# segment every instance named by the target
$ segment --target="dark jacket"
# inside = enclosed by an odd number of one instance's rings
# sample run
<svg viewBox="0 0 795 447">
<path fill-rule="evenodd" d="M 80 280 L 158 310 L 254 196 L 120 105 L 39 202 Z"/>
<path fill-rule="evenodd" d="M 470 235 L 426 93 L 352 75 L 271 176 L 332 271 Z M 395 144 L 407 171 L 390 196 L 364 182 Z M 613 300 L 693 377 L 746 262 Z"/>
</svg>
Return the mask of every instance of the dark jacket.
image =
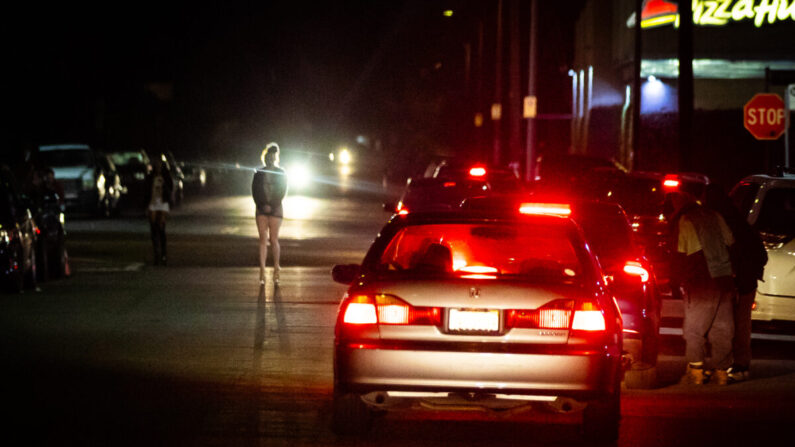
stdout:
<svg viewBox="0 0 795 447">
<path fill-rule="evenodd" d="M 167 203 L 172 207 L 174 203 L 174 185 L 171 173 L 167 170 L 163 170 L 161 174 L 164 180 L 162 195 L 162 201 Z M 145 197 L 144 204 L 148 208 L 152 198 L 152 192 L 153 182 L 155 175 L 153 171 L 147 174 L 145 181 L 145 187 L 144 189 Z"/>
<path fill-rule="evenodd" d="M 257 213 L 263 215 L 269 215 L 277 217 L 283 217 L 282 201 L 286 195 L 287 189 L 287 185 L 285 173 L 283 169 L 276 166 L 259 168 L 254 175 L 252 182 L 252 196 L 257 208 Z M 271 209 L 266 209 L 266 204 Z"/>
<path fill-rule="evenodd" d="M 705 205 L 721 214 L 734 235 L 735 243 L 730 249 L 730 253 L 736 286 L 740 294 L 752 293 L 757 287 L 757 281 L 763 279 L 763 271 L 768 259 L 767 253 L 763 243 L 758 233 L 747 221 L 728 196 L 722 193 L 718 187 L 711 185 L 707 190 Z"/>
</svg>

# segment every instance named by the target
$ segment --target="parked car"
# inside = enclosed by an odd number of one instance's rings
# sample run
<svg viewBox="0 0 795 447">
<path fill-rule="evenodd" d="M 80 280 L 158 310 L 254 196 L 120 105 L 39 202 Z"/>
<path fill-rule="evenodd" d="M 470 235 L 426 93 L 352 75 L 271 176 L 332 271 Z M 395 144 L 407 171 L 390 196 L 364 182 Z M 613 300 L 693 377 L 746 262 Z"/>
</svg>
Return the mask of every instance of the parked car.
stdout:
<svg viewBox="0 0 795 447">
<path fill-rule="evenodd" d="M 122 182 L 126 189 L 125 201 L 134 207 L 139 208 L 144 208 L 143 202 L 145 195 L 145 180 L 146 176 L 152 169 L 151 162 L 147 153 L 144 149 L 133 149 L 135 150 L 118 151 L 114 151 L 107 153 L 116 167 Z"/>
<path fill-rule="evenodd" d="M 751 226 L 759 232 L 767 250 L 768 261 L 764 269 L 763 281 L 759 281 L 752 314 L 753 320 L 770 321 L 776 320 L 795 321 L 795 173 L 782 171 L 775 175 L 751 175 L 738 182 L 731 191 L 730 195 Z"/>
<path fill-rule="evenodd" d="M 3 284 L 5 290 L 13 292 L 21 292 L 25 287 L 35 288 L 37 284 L 36 248 L 37 236 L 37 228 L 30 209 L 26 206 L 20 194 L 15 178 L 8 168 L 2 167 L 0 171 L 0 280 Z"/>
<path fill-rule="evenodd" d="M 120 179 L 114 165 L 106 155 L 83 144 L 39 145 L 39 152 L 40 164 L 53 168 L 56 178 L 62 183 L 64 190 L 64 198 L 67 208 L 107 216 L 115 212 L 123 190 Z"/>
<path fill-rule="evenodd" d="M 363 434 L 373 422 L 374 413 L 400 408 L 473 408 L 519 412 L 540 406 L 568 411 L 582 411 L 583 431 L 589 440 L 611 441 L 617 439 L 620 416 L 622 325 L 619 309 L 606 285 L 601 270 L 580 229 L 571 219 L 553 215 L 523 214 L 518 210 L 510 215 L 462 211 L 395 215 L 382 229 L 360 265 L 336 265 L 332 271 L 333 280 L 350 285 L 339 306 L 335 331 L 334 354 L 333 429 L 340 434 Z"/>
<path fill-rule="evenodd" d="M 614 170 L 595 170 L 586 175 L 577 193 L 581 196 L 620 204 L 627 214 L 638 243 L 643 249 L 647 258 L 652 262 L 660 290 L 667 295 L 674 293 L 669 284 L 671 251 L 670 229 L 664 210 L 666 194 L 675 191 L 684 191 L 701 198 L 710 180 L 707 176 L 697 173 L 671 173 L 636 171 L 628 173 Z"/>
<path fill-rule="evenodd" d="M 68 270 L 68 259 L 65 240 L 66 233 L 64 228 L 65 220 L 64 211 L 59 193 L 60 189 L 53 178 L 47 178 L 53 174 L 46 169 L 33 171 L 29 184 L 22 186 L 22 202 L 29 206 L 38 230 L 36 248 L 37 270 L 37 280 L 42 281 L 67 276 Z"/>
<path fill-rule="evenodd" d="M 652 264 L 644 255 L 642 250 L 637 244 L 628 218 L 620 205 L 604 201 L 582 200 L 537 192 L 531 195 L 485 196 L 467 199 L 462 206 L 466 209 L 506 213 L 533 206 L 539 206 L 538 212 L 545 212 L 569 217 L 579 224 L 583 230 L 586 240 L 599 262 L 611 292 L 615 297 L 623 318 L 623 348 L 625 352 L 625 385 L 629 388 L 653 388 L 656 383 L 657 361 L 659 350 L 659 333 L 662 303 Z"/>
</svg>

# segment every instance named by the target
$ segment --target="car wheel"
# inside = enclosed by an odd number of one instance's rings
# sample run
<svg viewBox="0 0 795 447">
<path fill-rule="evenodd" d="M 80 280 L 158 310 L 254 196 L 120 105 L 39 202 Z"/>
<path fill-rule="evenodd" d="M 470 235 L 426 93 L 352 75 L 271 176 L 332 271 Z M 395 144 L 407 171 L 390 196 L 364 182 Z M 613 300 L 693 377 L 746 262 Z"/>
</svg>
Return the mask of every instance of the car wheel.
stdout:
<svg viewBox="0 0 795 447">
<path fill-rule="evenodd" d="M 583 433 L 586 440 L 600 442 L 613 442 L 617 440 L 619 436 L 620 416 L 620 383 L 615 387 L 615 391 L 607 397 L 597 401 L 590 402 L 583 412 Z"/>
<path fill-rule="evenodd" d="M 363 435 L 368 432 L 372 424 L 372 420 L 373 416 L 371 412 L 358 394 L 349 393 L 339 394 L 335 393 L 333 401 L 332 430 L 339 435 Z"/>
</svg>

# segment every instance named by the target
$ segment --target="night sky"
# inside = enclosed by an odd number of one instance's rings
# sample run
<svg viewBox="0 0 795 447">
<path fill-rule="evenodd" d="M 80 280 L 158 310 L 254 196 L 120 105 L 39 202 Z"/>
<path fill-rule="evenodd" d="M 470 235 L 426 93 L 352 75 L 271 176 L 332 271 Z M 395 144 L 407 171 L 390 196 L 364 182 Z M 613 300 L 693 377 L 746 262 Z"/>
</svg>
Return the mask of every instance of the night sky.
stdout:
<svg viewBox="0 0 795 447">
<path fill-rule="evenodd" d="M 458 133 L 451 122 L 472 117 L 455 115 L 462 109 L 464 42 L 472 42 L 476 17 L 488 20 L 486 1 L 401 1 L 252 1 L 59 3 L 55 4 L 25 2 L 4 8 L 2 32 L 4 67 L 2 77 L 4 103 L 1 129 L 10 148 L 23 148 L 51 142 L 84 141 L 107 150 L 137 147 L 169 149 L 185 159 L 235 160 L 256 152 L 272 139 L 296 150 L 324 151 L 360 135 L 381 139 L 385 146 L 437 146 L 451 143 Z M 441 11 L 449 7 L 456 8 L 455 20 L 442 18 Z"/>
</svg>

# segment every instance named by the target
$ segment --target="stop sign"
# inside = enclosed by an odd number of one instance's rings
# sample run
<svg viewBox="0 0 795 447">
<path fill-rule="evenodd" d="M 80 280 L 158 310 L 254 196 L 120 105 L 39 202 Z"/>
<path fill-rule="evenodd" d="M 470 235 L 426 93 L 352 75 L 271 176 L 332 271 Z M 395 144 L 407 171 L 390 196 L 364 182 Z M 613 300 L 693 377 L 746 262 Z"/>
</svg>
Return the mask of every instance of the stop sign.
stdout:
<svg viewBox="0 0 795 447">
<path fill-rule="evenodd" d="M 757 140 L 776 140 L 784 133 L 786 125 L 785 106 L 783 100 L 777 94 L 761 93 L 756 95 L 744 105 L 744 126 Z"/>
</svg>

